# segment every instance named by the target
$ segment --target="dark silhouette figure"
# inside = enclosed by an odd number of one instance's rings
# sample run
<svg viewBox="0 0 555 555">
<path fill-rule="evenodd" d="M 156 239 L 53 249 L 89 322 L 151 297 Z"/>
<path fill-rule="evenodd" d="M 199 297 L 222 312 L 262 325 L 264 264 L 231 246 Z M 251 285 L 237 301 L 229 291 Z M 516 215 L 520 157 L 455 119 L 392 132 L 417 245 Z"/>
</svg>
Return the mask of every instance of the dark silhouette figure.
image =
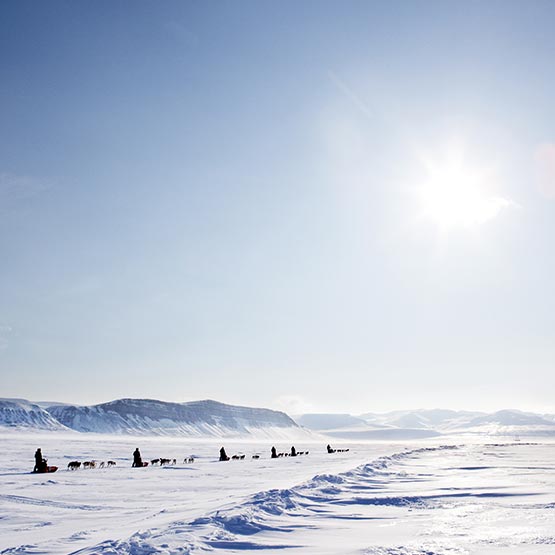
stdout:
<svg viewBox="0 0 555 555">
<path fill-rule="evenodd" d="M 327 446 L 327 452 L 330 453 L 335 453 L 336 451 L 334 448 L 333 450 L 329 444 Z"/>
<path fill-rule="evenodd" d="M 38 472 L 40 467 L 42 464 L 42 457 L 41 448 L 38 448 L 35 453 L 34 458 L 35 456 L 35 465 L 33 471 L 34 472 Z"/>
<path fill-rule="evenodd" d="M 277 458 L 277 452 L 275 446 L 272 446 L 271 451 L 271 458 Z"/>
<path fill-rule="evenodd" d="M 293 457 L 297 456 L 296 450 L 294 446 L 292 446 L 291 449 L 290 456 Z"/>
<path fill-rule="evenodd" d="M 43 458 L 41 450 L 41 448 L 38 448 L 35 453 L 35 466 L 33 472 L 42 473 L 46 472 L 47 470 L 47 461 Z"/>
<path fill-rule="evenodd" d="M 227 455 L 225 450 L 223 446 L 220 450 L 220 456 L 219 460 L 222 461 L 227 461 L 231 459 L 227 456 Z"/>
<path fill-rule="evenodd" d="M 143 465 L 142 458 L 138 447 L 136 449 L 133 453 L 133 462 L 132 467 L 143 467 Z"/>
</svg>

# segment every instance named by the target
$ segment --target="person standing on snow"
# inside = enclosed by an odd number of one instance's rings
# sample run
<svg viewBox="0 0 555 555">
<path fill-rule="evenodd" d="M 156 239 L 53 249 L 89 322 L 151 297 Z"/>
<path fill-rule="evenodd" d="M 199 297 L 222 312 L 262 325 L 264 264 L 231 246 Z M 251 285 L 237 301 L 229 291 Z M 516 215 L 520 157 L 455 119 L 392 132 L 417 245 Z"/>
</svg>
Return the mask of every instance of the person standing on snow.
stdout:
<svg viewBox="0 0 555 555">
<path fill-rule="evenodd" d="M 33 472 L 44 472 L 45 470 L 46 465 L 46 461 L 44 460 L 42 455 L 41 448 L 38 448 L 35 453 L 35 466 Z"/>
<path fill-rule="evenodd" d="M 142 459 L 138 446 L 135 451 L 133 453 L 133 462 L 132 467 L 141 467 L 143 466 Z"/>
</svg>

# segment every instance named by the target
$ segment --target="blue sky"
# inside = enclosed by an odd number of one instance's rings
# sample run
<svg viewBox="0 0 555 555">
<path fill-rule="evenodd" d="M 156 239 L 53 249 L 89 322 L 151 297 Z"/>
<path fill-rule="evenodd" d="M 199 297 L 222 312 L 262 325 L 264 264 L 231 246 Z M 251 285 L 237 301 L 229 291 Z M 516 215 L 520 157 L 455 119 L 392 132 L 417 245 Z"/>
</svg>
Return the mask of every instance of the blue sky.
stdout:
<svg viewBox="0 0 555 555">
<path fill-rule="evenodd" d="M 121 397 L 150 397 L 179 401 L 203 398 L 289 410 L 360 412 L 412 407 L 554 410 L 555 315 L 553 238 L 555 234 L 555 38 L 552 32 L 555 6 L 552 2 L 58 2 L 4 1 L 0 6 L 0 367 L 2 396 L 90 403 Z"/>
</svg>

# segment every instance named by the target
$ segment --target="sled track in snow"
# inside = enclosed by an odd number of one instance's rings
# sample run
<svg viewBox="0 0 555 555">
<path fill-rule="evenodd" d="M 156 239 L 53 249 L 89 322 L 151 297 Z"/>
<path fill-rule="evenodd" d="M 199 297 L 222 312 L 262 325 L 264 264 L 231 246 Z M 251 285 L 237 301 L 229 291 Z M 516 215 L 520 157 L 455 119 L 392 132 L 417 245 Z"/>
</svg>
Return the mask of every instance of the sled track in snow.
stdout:
<svg viewBox="0 0 555 555">
<path fill-rule="evenodd" d="M 56 501 L 39 499 L 22 496 L 0 494 L 0 501 L 9 501 L 9 502 L 43 506 L 50 508 L 51 507 L 62 509 L 93 511 L 106 510 L 107 506 L 99 506 L 65 503 Z"/>
<path fill-rule="evenodd" d="M 181 521 L 171 524 L 164 530 L 153 532 L 139 532 L 124 541 L 109 540 L 91 548 L 77 551 L 70 555 L 117 554 L 134 555 L 156 553 L 180 553 L 193 554 L 215 549 L 238 550 L 255 550 L 299 548 L 304 546 L 290 543 L 268 544 L 252 541 L 245 541 L 245 537 L 252 537 L 261 532 L 288 532 L 313 527 L 297 517 L 320 516 L 340 520 L 374 520 L 376 519 L 352 514 L 328 514 L 328 510 L 335 505 L 353 505 L 357 503 L 338 499 L 338 495 L 345 494 L 351 497 L 351 488 L 373 492 L 392 479 L 406 479 L 402 473 L 388 470 L 390 466 L 426 453 L 458 450 L 460 445 L 445 445 L 435 447 L 425 447 L 383 456 L 348 471 L 337 474 L 320 474 L 305 482 L 291 488 L 266 490 L 250 496 L 244 503 L 224 508 L 187 523 Z M 380 499 L 372 496 L 364 500 L 358 499 L 359 504 L 389 505 L 394 507 L 419 506 L 428 501 L 418 497 L 403 497 Z M 155 545 L 167 546 L 164 537 L 180 538 L 180 550 L 156 549 Z M 409 555 L 408 551 L 392 551 L 390 555 Z M 289 522 L 279 524 L 274 521 L 285 516 Z M 422 555 L 437 555 L 429 551 L 421 551 Z M 411 551 L 410 555 L 420 555 L 420 552 Z"/>
<path fill-rule="evenodd" d="M 334 529 L 340 535 L 351 528 L 358 542 L 365 542 L 364 547 L 349 552 L 340 544 L 329 553 L 357 552 L 366 555 L 468 555 L 470 545 L 473 549 L 493 545 L 550 547 L 555 543 L 554 537 L 545 530 L 528 530 L 515 537 L 500 529 L 491 537 L 468 534 L 465 528 L 467 520 L 457 517 L 458 511 L 467 511 L 481 524 L 483 511 L 487 509 L 506 517 L 515 511 L 520 517 L 527 513 L 534 519 L 538 510 L 548 522 L 555 502 L 531 502 L 532 498 L 542 494 L 522 482 L 516 487 L 491 479 L 499 468 L 485 464 L 451 464 L 462 459 L 495 457 L 499 449 L 510 449 L 517 469 L 520 445 L 498 443 L 482 445 L 445 445 L 407 450 L 378 458 L 348 471 L 336 474 L 320 474 L 291 488 L 260 491 L 237 503 L 188 522 L 175 522 L 162 529 L 137 532 L 125 541 L 111 540 L 92 548 L 78 551 L 79 555 L 105 554 L 130 555 L 183 553 L 192 555 L 209 551 L 279 551 L 291 548 L 298 552 L 313 553 L 315 548 L 304 541 Z M 371 546 L 380 542 L 375 527 L 392 525 L 398 522 L 416 526 L 415 537 L 401 544 Z M 416 525 L 412 515 L 415 510 L 438 529 L 427 534 Z M 463 479 L 460 488 L 450 482 L 454 479 Z M 533 464 L 525 470 L 538 471 Z M 357 528 L 357 522 L 367 523 Z"/>
</svg>

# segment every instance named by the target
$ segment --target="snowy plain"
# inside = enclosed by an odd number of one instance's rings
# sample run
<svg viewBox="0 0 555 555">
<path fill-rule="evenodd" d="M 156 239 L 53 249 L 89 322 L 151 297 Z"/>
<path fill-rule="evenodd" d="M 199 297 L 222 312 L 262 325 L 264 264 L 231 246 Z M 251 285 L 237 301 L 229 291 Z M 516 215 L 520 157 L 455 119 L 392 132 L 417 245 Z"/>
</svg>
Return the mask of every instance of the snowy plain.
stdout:
<svg viewBox="0 0 555 555">
<path fill-rule="evenodd" d="M 13 431 L 0 434 L 0 554 L 95 554 L 246 553 L 251 552 L 321 554 L 353 553 L 371 555 L 555 554 L 555 444 L 546 440 L 454 436 L 407 442 L 365 442 L 333 445 L 351 449 L 347 453 L 326 454 L 324 441 L 295 443 L 297 450 L 310 450 L 309 455 L 270 460 L 271 441 L 192 440 L 151 437 L 102 436 L 91 434 L 25 433 Z M 138 445 L 145 461 L 160 457 L 177 458 L 176 466 L 131 468 L 131 453 Z M 40 446 L 50 463 L 60 467 L 56 474 L 30 475 L 35 449 Z M 114 468 L 67 471 L 69 460 L 117 461 Z M 216 460 L 222 443 L 229 454 L 244 453 L 246 459 L 221 463 Z M 291 443 L 275 442 L 278 451 L 289 451 Z M 194 463 L 182 463 L 189 455 L 195 458 Z"/>
</svg>

